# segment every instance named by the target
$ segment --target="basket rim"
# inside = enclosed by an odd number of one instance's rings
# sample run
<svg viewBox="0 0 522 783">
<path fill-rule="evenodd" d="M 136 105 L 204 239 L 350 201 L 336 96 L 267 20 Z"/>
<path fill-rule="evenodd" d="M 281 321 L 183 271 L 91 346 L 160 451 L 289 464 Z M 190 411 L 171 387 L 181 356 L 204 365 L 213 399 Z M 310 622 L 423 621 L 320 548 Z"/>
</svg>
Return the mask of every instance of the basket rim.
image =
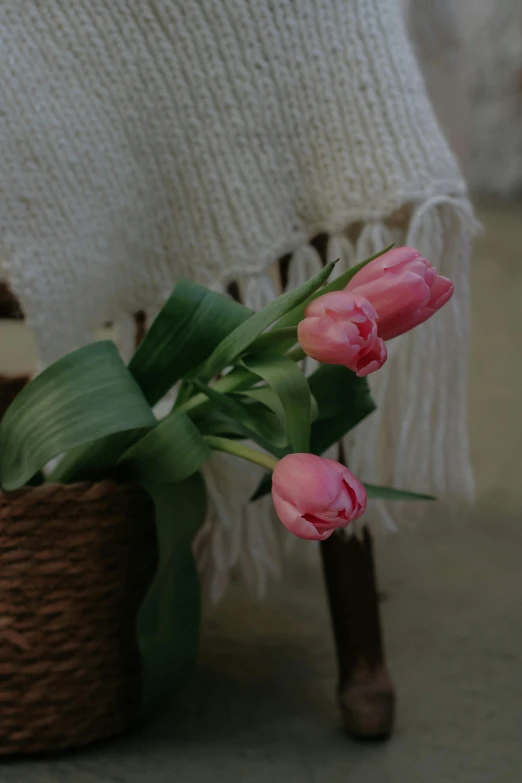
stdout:
<svg viewBox="0 0 522 783">
<path fill-rule="evenodd" d="M 0 501 L 3 497 L 8 500 L 19 498 L 30 495 L 37 498 L 40 494 L 43 498 L 62 489 L 63 494 L 77 495 L 85 492 L 95 487 L 103 488 L 106 492 L 112 489 L 145 491 L 139 484 L 129 481 L 124 481 L 110 478 L 93 481 L 85 481 L 69 483 L 53 482 L 46 482 L 37 486 L 24 486 L 14 490 L 4 490 L 0 488 Z"/>
</svg>

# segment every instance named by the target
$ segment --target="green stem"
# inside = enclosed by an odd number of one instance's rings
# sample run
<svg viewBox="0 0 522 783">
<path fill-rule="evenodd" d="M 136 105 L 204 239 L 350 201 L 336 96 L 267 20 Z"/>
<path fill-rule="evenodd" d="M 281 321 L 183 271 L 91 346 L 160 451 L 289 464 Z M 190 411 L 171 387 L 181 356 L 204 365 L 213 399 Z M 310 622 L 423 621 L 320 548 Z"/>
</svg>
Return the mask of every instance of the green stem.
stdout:
<svg viewBox="0 0 522 783">
<path fill-rule="evenodd" d="M 278 459 L 272 456 L 245 445 L 240 442 L 226 438 L 214 436 L 203 436 L 208 444 L 215 450 L 229 453 L 251 462 L 259 465 L 271 471 L 277 466 Z"/>
</svg>

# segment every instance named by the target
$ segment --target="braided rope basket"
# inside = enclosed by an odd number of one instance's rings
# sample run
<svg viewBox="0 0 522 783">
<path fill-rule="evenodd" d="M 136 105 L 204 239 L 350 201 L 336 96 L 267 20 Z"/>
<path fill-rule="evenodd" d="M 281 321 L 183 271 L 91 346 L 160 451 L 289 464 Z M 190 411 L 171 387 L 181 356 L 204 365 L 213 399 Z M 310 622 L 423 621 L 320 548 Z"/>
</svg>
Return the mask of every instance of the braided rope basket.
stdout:
<svg viewBox="0 0 522 783">
<path fill-rule="evenodd" d="M 156 556 L 152 505 L 147 495 L 137 488 L 109 481 L 68 485 L 43 485 L 0 495 L 0 754 L 22 754 L 54 752 L 96 741 L 124 732 L 136 718 L 140 697 L 140 660 L 135 627 L 139 605 L 153 576 Z"/>
</svg>

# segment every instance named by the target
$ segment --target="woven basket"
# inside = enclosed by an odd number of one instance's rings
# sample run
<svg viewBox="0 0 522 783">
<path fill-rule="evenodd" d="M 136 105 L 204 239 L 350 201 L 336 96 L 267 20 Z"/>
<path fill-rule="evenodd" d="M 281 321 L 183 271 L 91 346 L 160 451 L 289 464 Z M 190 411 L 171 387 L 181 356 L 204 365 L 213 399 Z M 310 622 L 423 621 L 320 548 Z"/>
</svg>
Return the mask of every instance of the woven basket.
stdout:
<svg viewBox="0 0 522 783">
<path fill-rule="evenodd" d="M 151 501 L 141 490 L 111 481 L 94 484 L 44 485 L 0 495 L 0 754 L 24 754 L 53 752 L 86 744 L 124 732 L 135 719 L 140 701 L 140 660 L 135 627 L 138 608 L 154 573 L 156 550 Z"/>
</svg>

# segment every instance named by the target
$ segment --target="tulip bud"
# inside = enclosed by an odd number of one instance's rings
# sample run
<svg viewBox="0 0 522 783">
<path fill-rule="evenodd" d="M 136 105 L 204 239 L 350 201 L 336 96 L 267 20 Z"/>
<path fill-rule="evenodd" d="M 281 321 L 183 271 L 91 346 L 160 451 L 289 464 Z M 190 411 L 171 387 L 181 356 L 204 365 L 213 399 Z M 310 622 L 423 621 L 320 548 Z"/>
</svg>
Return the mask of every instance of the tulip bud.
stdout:
<svg viewBox="0 0 522 783">
<path fill-rule="evenodd" d="M 298 324 L 298 341 L 307 355 L 323 363 L 343 365 L 352 370 L 359 376 L 365 376 L 379 369 L 386 362 L 387 352 L 382 339 L 378 336 L 377 325 L 377 314 L 371 304 L 362 296 L 345 291 L 337 291 L 328 293 L 313 300 L 305 310 L 305 318 Z"/>
<path fill-rule="evenodd" d="M 378 335 L 385 341 L 403 334 L 429 318 L 451 298 L 454 288 L 453 283 L 448 279 L 438 274 L 435 268 L 412 247 L 400 247 L 389 251 L 370 262 L 353 277 L 345 290 L 366 297 L 378 313 Z"/>
<path fill-rule="evenodd" d="M 298 537 L 310 540 L 325 540 L 338 528 L 344 527 L 364 513 L 367 500 L 366 491 L 357 478 L 343 465 L 335 461 L 306 453 L 289 454 L 279 461 L 274 470 L 272 481 L 272 497 L 277 514 L 284 525 Z"/>
</svg>

